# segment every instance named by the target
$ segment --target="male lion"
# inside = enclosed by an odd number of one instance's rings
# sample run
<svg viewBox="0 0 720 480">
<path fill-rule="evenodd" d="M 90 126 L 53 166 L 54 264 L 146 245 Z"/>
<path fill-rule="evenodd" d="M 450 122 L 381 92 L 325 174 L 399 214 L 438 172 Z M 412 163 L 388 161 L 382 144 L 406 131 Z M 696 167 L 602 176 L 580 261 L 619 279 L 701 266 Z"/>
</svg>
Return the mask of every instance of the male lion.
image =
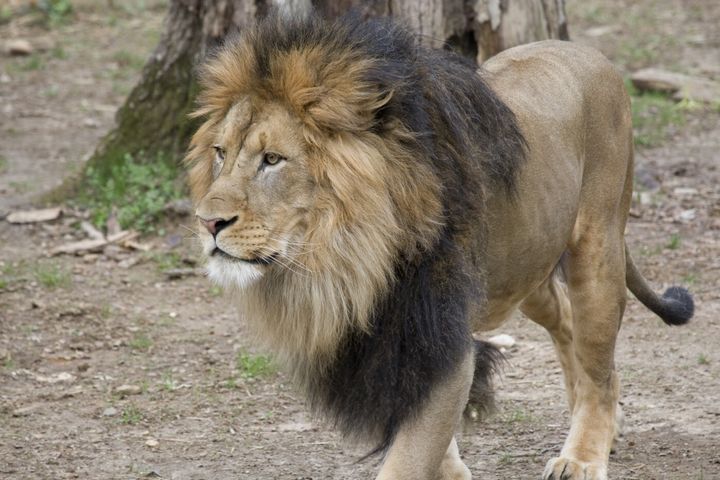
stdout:
<svg viewBox="0 0 720 480">
<path fill-rule="evenodd" d="M 329 416 L 344 433 L 375 442 L 386 455 L 378 479 L 466 479 L 471 474 L 461 461 L 453 435 L 471 391 L 487 398 L 496 351 L 486 343 L 472 341 L 471 331 L 496 328 L 517 308 L 550 331 L 563 368 L 572 416 L 570 432 L 559 456 L 547 462 L 545 479 L 605 479 L 618 406 L 618 380 L 612 356 L 628 288 L 669 325 L 684 324 L 693 314 L 693 301 L 685 289 L 671 287 L 661 298 L 652 292 L 630 258 L 623 239 L 633 183 L 633 145 L 629 99 L 619 75 L 599 52 L 572 43 L 547 41 L 511 49 L 486 62 L 480 72 L 454 54 L 419 47 L 410 33 L 386 20 L 362 21 L 352 16 L 331 22 L 314 17 L 288 19 L 274 14 L 229 43 L 204 65 L 198 115 L 206 119 L 195 135 L 187 159 L 209 277 L 226 287 L 259 339 L 269 346 L 305 391 L 313 408 Z"/>
</svg>

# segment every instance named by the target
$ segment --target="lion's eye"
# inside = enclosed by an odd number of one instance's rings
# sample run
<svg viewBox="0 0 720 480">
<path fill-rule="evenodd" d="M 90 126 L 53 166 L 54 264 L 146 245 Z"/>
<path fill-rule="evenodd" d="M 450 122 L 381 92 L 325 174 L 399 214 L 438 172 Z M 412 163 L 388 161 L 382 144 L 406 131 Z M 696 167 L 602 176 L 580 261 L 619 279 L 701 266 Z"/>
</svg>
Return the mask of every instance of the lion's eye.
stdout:
<svg viewBox="0 0 720 480">
<path fill-rule="evenodd" d="M 265 152 L 263 158 L 263 163 L 262 167 L 271 166 L 276 165 L 286 159 L 279 154 L 272 152 Z"/>
<path fill-rule="evenodd" d="M 213 163 L 213 172 L 216 177 L 219 173 L 224 163 L 225 156 L 225 152 L 223 148 L 219 145 L 214 145 L 213 147 L 215 151 L 215 155 Z"/>
<path fill-rule="evenodd" d="M 213 147 L 215 151 L 216 156 L 216 160 L 224 161 L 224 159 L 225 153 L 223 148 L 219 145 L 214 145 Z"/>
</svg>

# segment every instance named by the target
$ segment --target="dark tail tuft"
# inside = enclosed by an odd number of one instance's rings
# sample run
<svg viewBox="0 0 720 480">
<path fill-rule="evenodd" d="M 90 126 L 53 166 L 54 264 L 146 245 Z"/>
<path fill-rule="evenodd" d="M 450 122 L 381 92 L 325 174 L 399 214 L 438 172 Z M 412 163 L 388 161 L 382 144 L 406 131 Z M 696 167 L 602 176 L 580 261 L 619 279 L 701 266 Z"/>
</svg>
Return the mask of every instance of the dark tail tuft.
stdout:
<svg viewBox="0 0 720 480">
<path fill-rule="evenodd" d="M 502 353 L 494 346 L 487 342 L 479 340 L 475 340 L 475 367 L 473 381 L 470 392 L 468 404 L 465 410 L 465 416 L 472 420 L 476 420 L 480 417 L 485 416 L 494 409 L 494 391 L 492 379 L 493 375 L 498 371 L 502 363 L 505 359 Z"/>
<path fill-rule="evenodd" d="M 685 288 L 674 286 L 667 289 L 662 296 L 657 295 L 648 284 L 634 263 L 626 247 L 626 278 L 627 286 L 636 297 L 647 307 L 656 314 L 668 325 L 677 326 L 687 324 L 694 314 L 694 302 L 692 296 Z"/>
<path fill-rule="evenodd" d="M 674 286 L 667 289 L 662 296 L 660 308 L 656 312 L 667 325 L 684 325 L 691 319 L 694 313 L 694 303 L 692 295 L 685 288 Z"/>
</svg>

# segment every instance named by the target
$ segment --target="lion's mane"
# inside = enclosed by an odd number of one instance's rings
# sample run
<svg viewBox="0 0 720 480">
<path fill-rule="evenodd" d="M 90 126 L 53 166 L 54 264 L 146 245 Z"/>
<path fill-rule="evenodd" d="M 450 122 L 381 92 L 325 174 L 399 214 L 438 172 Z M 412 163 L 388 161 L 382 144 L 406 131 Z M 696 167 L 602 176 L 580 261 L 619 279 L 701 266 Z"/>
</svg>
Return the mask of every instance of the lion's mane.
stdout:
<svg viewBox="0 0 720 480">
<path fill-rule="evenodd" d="M 379 450 L 389 445 L 401 424 L 417 413 L 433 386 L 459 363 L 473 344 L 466 317 L 482 303 L 483 206 L 485 186 L 499 184 L 512 196 L 515 173 L 524 156 L 524 142 L 512 113 L 476 73 L 476 67 L 450 52 L 422 48 L 408 31 L 385 19 L 365 21 L 353 15 L 329 22 L 312 15 L 291 19 L 273 14 L 228 42 L 203 66 L 197 115 L 207 119 L 194 136 L 188 158 L 192 191 L 196 200 L 208 190 L 212 177 L 210 160 L 215 131 L 230 108 L 241 99 L 249 99 L 258 107 L 267 102 L 280 102 L 301 121 L 311 170 L 319 191 L 306 241 L 315 247 L 296 258 L 309 272 L 272 269 L 256 283 L 231 295 L 240 303 L 246 320 L 306 389 L 312 406 L 330 416 L 344 432 L 379 441 Z M 490 361 L 494 356 L 478 355 Z"/>
</svg>

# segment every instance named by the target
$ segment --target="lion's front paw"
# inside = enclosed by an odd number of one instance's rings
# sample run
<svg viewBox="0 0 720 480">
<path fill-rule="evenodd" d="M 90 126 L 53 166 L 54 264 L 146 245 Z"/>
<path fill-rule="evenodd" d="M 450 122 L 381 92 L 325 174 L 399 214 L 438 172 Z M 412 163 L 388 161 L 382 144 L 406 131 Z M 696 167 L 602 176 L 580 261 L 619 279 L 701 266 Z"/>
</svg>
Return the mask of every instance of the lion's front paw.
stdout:
<svg viewBox="0 0 720 480">
<path fill-rule="evenodd" d="M 558 457 L 548 461 L 543 474 L 543 480 L 607 480 L 606 466 L 583 462 L 568 458 Z"/>
</svg>

